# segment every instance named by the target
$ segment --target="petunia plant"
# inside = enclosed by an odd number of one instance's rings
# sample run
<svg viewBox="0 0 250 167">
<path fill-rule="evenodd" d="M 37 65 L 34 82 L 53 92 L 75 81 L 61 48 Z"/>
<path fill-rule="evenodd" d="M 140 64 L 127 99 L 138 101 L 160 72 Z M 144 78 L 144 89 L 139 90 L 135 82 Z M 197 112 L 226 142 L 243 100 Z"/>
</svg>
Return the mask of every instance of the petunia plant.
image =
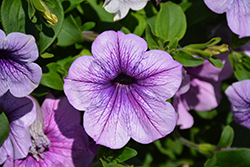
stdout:
<svg viewBox="0 0 250 167">
<path fill-rule="evenodd" d="M 250 166 L 249 96 L 250 66 L 250 17 L 248 0 L 1 0 L 0 5 L 0 146 L 0 166 L 53 166 L 72 167 L 76 166 L 97 167 L 120 167 L 129 166 L 140 167 L 185 166 L 226 167 L 234 166 L 245 167 Z"/>
</svg>

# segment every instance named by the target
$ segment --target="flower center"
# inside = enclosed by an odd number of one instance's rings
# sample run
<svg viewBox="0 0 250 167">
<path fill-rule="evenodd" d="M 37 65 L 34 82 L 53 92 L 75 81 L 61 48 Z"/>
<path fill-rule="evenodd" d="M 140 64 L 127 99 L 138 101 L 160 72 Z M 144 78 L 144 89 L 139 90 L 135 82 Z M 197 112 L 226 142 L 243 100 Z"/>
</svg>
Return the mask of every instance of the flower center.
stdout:
<svg viewBox="0 0 250 167">
<path fill-rule="evenodd" d="M 39 157 L 43 159 L 45 158 L 43 152 L 47 150 L 51 145 L 50 141 L 44 133 L 43 129 L 44 125 L 43 115 L 42 114 L 41 109 L 38 102 L 33 97 L 33 99 L 37 106 L 37 108 L 36 106 L 37 116 L 35 120 L 31 126 L 30 124 L 29 130 L 30 130 L 32 145 L 30 148 L 29 153 L 35 158 L 37 162 L 39 161 Z"/>
<path fill-rule="evenodd" d="M 112 83 L 119 83 L 125 85 L 129 85 L 135 82 L 134 78 L 131 77 L 123 73 L 120 73 L 113 81 L 112 79 Z"/>
</svg>

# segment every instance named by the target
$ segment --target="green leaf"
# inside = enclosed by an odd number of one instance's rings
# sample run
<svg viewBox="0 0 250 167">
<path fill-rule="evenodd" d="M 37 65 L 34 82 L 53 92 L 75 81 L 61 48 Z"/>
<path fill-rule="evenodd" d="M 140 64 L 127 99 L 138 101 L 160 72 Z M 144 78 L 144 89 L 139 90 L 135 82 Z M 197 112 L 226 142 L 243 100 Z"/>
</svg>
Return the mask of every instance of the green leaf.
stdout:
<svg viewBox="0 0 250 167">
<path fill-rule="evenodd" d="M 163 145 L 162 145 L 160 140 L 157 140 L 153 142 L 156 147 L 160 153 L 161 153 L 168 156 L 170 159 L 176 159 L 176 157 L 172 150 L 164 148 Z"/>
<path fill-rule="evenodd" d="M 179 52 L 173 56 L 174 59 L 178 61 L 182 64 L 183 64 L 183 66 L 189 67 L 201 65 L 204 61 L 204 59 L 202 58 L 195 57 L 191 54 L 183 50 L 179 50 Z"/>
<path fill-rule="evenodd" d="M 224 66 L 222 62 L 219 58 L 213 57 L 212 59 L 212 57 L 207 60 L 216 67 L 219 68 L 223 68 Z"/>
<path fill-rule="evenodd" d="M 83 41 L 83 37 L 81 31 L 81 29 L 79 28 L 72 15 L 69 15 L 69 16 L 65 18 L 62 29 L 61 30 L 58 36 L 58 40 L 57 45 L 60 46 L 69 46 L 73 44 L 78 42 L 82 42 Z"/>
<path fill-rule="evenodd" d="M 120 163 L 125 161 L 137 155 L 137 151 L 131 148 L 127 147 L 126 147 L 123 149 L 122 150 L 119 156 L 118 157 L 118 162 Z"/>
<path fill-rule="evenodd" d="M 80 4 L 80 3 L 84 1 L 82 0 L 72 0 L 74 1 L 70 0 L 60 0 L 61 3 L 63 7 L 65 13 L 69 12 L 70 11 Z"/>
<path fill-rule="evenodd" d="M 242 52 L 231 52 L 229 55 L 229 59 L 233 68 L 234 68 L 234 72 L 235 76 L 238 80 L 241 80 L 250 79 L 250 72 L 249 74 L 250 68 L 250 57 L 246 55 Z"/>
<path fill-rule="evenodd" d="M 127 160 L 137 155 L 137 152 L 133 149 L 128 147 L 124 147 L 120 149 L 114 150 L 110 149 L 106 147 L 103 146 L 99 148 L 98 155 L 97 155 L 104 166 L 109 167 L 114 167 L 121 163 L 122 163 Z"/>
<path fill-rule="evenodd" d="M 239 48 L 237 47 L 244 46 L 250 39 L 250 37 L 240 38 L 237 37 L 239 36 L 233 33 L 232 34 L 230 47 L 235 48 Z"/>
<path fill-rule="evenodd" d="M 53 58 L 54 56 L 55 55 L 47 52 L 44 53 L 40 56 L 45 59 L 49 58 Z"/>
<path fill-rule="evenodd" d="M 50 89 L 47 87 L 40 84 L 32 93 L 32 95 L 39 97 L 44 96 L 50 92 Z"/>
<path fill-rule="evenodd" d="M 218 149 L 225 148 L 227 148 L 231 146 L 233 142 L 234 136 L 234 132 L 233 128 L 228 125 L 224 128 L 224 129 L 221 135 L 221 137 L 219 142 L 217 146 Z"/>
<path fill-rule="evenodd" d="M 52 43 L 56 38 L 62 26 L 64 17 L 64 14 L 62 6 L 59 0 L 49 0 L 54 4 L 55 8 L 50 8 L 51 13 L 55 14 L 58 18 L 59 21 L 56 26 L 53 26 L 46 22 L 47 21 L 36 12 L 35 15 L 37 19 L 36 23 L 34 23 L 30 20 L 28 12 L 28 7 L 29 5 L 26 0 L 3 0 L 1 8 L 1 17 L 3 28 L 6 34 L 8 34 L 12 32 L 19 32 L 32 35 L 36 38 L 38 46 L 40 53 L 44 52 Z M 44 1 L 47 6 L 48 2 Z"/>
<path fill-rule="evenodd" d="M 102 6 L 104 1 L 94 0 L 87 0 L 82 3 L 81 4 L 82 9 L 85 15 L 85 16 L 94 21 L 113 22 L 113 14 L 107 12 Z"/>
<path fill-rule="evenodd" d="M 122 21 L 123 26 L 124 26 L 129 29 L 132 33 L 137 35 L 140 36 L 143 34 L 146 27 L 146 20 L 141 14 L 134 12 L 130 12 Z"/>
<path fill-rule="evenodd" d="M 155 29 L 156 35 L 162 37 L 166 40 L 170 40 L 171 43 L 176 37 L 180 40 L 185 34 L 187 25 L 186 24 L 186 18 L 184 13 L 180 6 L 170 1 L 169 2 L 160 4 L 160 10 L 156 18 L 155 25 Z"/>
<path fill-rule="evenodd" d="M 187 0 L 181 0 L 183 1 L 179 4 L 183 11 L 185 11 L 190 7 L 192 6 L 192 2 L 190 2 Z"/>
<path fill-rule="evenodd" d="M 216 109 L 214 109 L 214 110 L 202 112 L 200 111 L 196 111 L 197 115 L 199 115 L 201 118 L 209 120 L 213 119 L 214 117 L 218 115 L 218 113 Z"/>
<path fill-rule="evenodd" d="M 205 4 L 202 0 L 192 0 L 192 5 L 185 11 L 188 22 L 188 27 L 190 27 L 192 25 L 202 21 L 206 19 L 212 15 L 214 14 Z M 198 18 L 197 16 L 198 13 Z"/>
<path fill-rule="evenodd" d="M 216 153 L 215 153 L 214 157 L 206 162 L 205 167 L 246 167 L 250 166 L 250 160 L 249 162 L 250 153 L 250 149 L 246 148 L 241 148 L 243 149 L 227 150 L 223 150 Z"/>
<path fill-rule="evenodd" d="M 42 80 L 41 78 L 40 84 L 56 90 L 63 90 L 63 83 L 64 85 L 63 77 L 65 73 L 65 72 L 61 65 L 58 64 L 54 62 L 47 64 L 43 69 Z"/>
<path fill-rule="evenodd" d="M 150 24 L 149 23 L 146 27 L 146 39 L 149 49 L 159 49 L 164 50 L 163 45 L 165 41 L 163 38 L 156 35 L 154 33 L 152 29 Z"/>
<path fill-rule="evenodd" d="M 82 25 L 81 30 L 83 31 L 87 31 L 95 27 L 96 23 L 91 21 L 89 22 L 87 22 Z"/>
<path fill-rule="evenodd" d="M 9 135 L 10 130 L 9 123 L 8 119 L 4 113 L 0 107 L 0 148 L 1 146 L 7 138 Z"/>
</svg>

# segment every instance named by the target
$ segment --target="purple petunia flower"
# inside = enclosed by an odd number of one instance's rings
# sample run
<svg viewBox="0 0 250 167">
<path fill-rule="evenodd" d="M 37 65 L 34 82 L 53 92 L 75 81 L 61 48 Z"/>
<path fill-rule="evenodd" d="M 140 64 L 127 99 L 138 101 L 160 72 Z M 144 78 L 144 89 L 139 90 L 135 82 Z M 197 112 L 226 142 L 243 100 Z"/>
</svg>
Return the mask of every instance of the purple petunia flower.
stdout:
<svg viewBox="0 0 250 167">
<path fill-rule="evenodd" d="M 236 122 L 242 126 L 246 127 L 246 128 L 250 129 L 250 87 L 250 80 L 245 80 L 237 82 L 234 83 L 226 89 L 225 93 L 231 103 L 231 109 L 233 113 L 235 122 Z"/>
<path fill-rule="evenodd" d="M 35 40 L 33 36 L 20 33 L 17 32 L 11 33 L 6 36 L 4 32 L 0 29 L 0 97 L 9 90 L 11 94 L 17 97 L 22 97 L 26 96 L 32 92 L 38 85 L 42 76 L 42 69 L 36 64 L 32 62 L 38 58 L 39 54 Z"/>
<path fill-rule="evenodd" d="M 194 122 L 192 115 L 188 112 L 189 110 L 204 111 L 208 111 L 217 107 L 221 98 L 221 82 L 230 76 L 234 72 L 231 66 L 228 58 L 228 54 L 224 54 L 220 56 L 224 64 L 224 68 L 220 69 L 213 66 L 209 61 L 205 60 L 203 64 L 199 66 L 195 67 L 185 67 L 186 74 L 184 71 L 182 86 L 179 91 L 175 95 L 173 100 L 173 104 L 178 114 L 178 120 L 177 125 L 180 125 L 180 129 L 187 129 L 193 126 Z"/>
<path fill-rule="evenodd" d="M 19 98 L 13 96 L 8 92 L 1 96 L 0 99 L 0 106 L 4 112 L 7 117 L 9 121 L 10 128 L 10 132 L 8 137 L 4 142 L 0 148 L 0 164 L 4 163 L 7 159 L 9 157 L 11 157 L 15 159 L 18 159 L 26 157 L 29 151 L 30 146 L 32 145 L 31 138 L 29 130 L 29 126 L 33 123 L 36 117 L 36 109 L 34 101 L 29 96 L 25 97 Z"/>
<path fill-rule="evenodd" d="M 33 144 L 30 149 L 30 154 L 26 158 L 22 159 L 14 160 L 9 158 L 5 165 L 23 167 L 31 166 L 34 167 L 53 167 L 51 166 L 70 167 L 77 166 L 82 167 L 86 167 L 90 165 L 96 153 L 96 145 L 92 145 L 94 146 L 90 148 L 89 139 L 83 128 L 80 124 L 80 112 L 71 106 L 68 101 L 66 97 L 62 97 L 56 100 L 52 95 L 53 94 L 48 94 L 45 100 L 41 106 L 42 118 L 38 118 L 41 116 L 39 113 L 40 111 L 38 108 L 38 116 L 36 120 L 32 126 L 35 125 L 35 127 L 30 127 L 35 131 L 31 131 Z M 42 126 L 43 128 L 43 132 L 39 131 Z"/>
<path fill-rule="evenodd" d="M 92 45 L 92 50 L 93 56 L 83 56 L 75 60 L 69 70 L 69 74 L 65 79 L 64 90 L 71 104 L 76 108 L 80 110 L 85 110 L 84 117 L 84 127 L 87 133 L 98 143 L 114 149 L 121 148 L 132 138 L 136 141 L 142 143 L 149 143 L 172 132 L 176 124 L 176 114 L 174 109 L 171 104 L 165 101 L 174 95 L 180 86 L 182 77 L 182 65 L 176 61 L 166 52 L 158 50 L 147 51 L 147 44 L 145 40 L 133 34 L 124 35 L 122 32 L 106 31 L 98 36 Z"/>
<path fill-rule="evenodd" d="M 236 34 L 238 34 L 240 38 L 250 36 L 250 28 L 249 30 L 250 24 L 250 1 L 248 0 L 204 0 L 205 4 L 213 11 L 220 14 L 226 12 L 227 19 L 228 25 L 232 31 Z"/>
</svg>

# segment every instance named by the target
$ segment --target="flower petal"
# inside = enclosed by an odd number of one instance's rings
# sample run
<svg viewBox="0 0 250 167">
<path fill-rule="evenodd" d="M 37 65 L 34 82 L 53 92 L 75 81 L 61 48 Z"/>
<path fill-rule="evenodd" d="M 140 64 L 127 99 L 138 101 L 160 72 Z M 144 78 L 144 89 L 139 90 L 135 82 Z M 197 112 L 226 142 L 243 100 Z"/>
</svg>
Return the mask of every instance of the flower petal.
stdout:
<svg viewBox="0 0 250 167">
<path fill-rule="evenodd" d="M 37 47 L 35 40 L 33 36 L 20 33 L 11 33 L 5 38 L 0 38 L 0 92 L 0 96 L 9 90 L 14 96 L 18 97 L 22 97 L 26 96 L 32 92 L 38 85 L 41 79 L 42 75 L 42 71 L 40 67 L 36 64 L 31 62 L 37 59 L 39 55 Z"/>
<path fill-rule="evenodd" d="M 139 64 L 137 68 L 133 71 L 131 71 L 131 76 L 135 78 L 136 78 L 136 83 L 146 89 L 153 96 L 156 96 L 163 101 L 169 99 L 176 93 L 180 86 L 182 79 L 182 65 L 178 62 L 176 61 L 166 52 L 158 50 L 152 50 L 143 54 L 142 59 Z"/>
<path fill-rule="evenodd" d="M 33 36 L 20 33 L 16 32 L 14 32 L 7 35 L 4 45 L 0 45 L 0 49 L 3 50 L 10 52 L 13 57 L 11 58 L 19 60 L 23 62 L 30 62 L 35 61 L 38 57 L 39 55 L 36 43 L 35 44 L 35 39 Z"/>
<path fill-rule="evenodd" d="M 204 0 L 205 3 L 213 12 L 221 14 L 229 10 L 229 9 L 234 1 L 235 0 Z"/>
<path fill-rule="evenodd" d="M 5 149 L 13 150 L 13 155 L 8 155 L 16 159 L 23 158 L 27 156 L 29 149 L 29 148 L 32 144 L 31 141 L 31 137 L 29 131 L 29 127 L 34 121 L 36 117 L 36 106 L 34 101 L 29 97 L 17 98 L 13 96 L 8 92 L 0 98 L 0 105 L 6 114 L 9 120 L 10 124 L 10 133 L 8 139 L 11 144 Z"/>
<path fill-rule="evenodd" d="M 92 46 L 91 50 L 94 57 L 103 70 L 106 72 L 109 79 L 112 79 L 116 77 L 119 72 L 120 74 L 120 61 L 121 61 L 119 56 L 120 52 L 118 44 L 118 37 L 116 32 L 114 31 L 106 31 L 97 36 L 97 37 L 93 43 Z"/>
<path fill-rule="evenodd" d="M 118 11 L 120 7 L 119 4 L 120 6 L 120 1 L 118 0 L 105 0 L 104 5 L 103 6 L 106 11 L 110 13 L 114 13 Z"/>
<path fill-rule="evenodd" d="M 4 31 L 0 29 L 0 44 L 1 46 L 2 42 L 4 42 L 2 39 L 6 37 L 5 32 Z"/>
<path fill-rule="evenodd" d="M 230 28 L 234 33 L 239 35 L 239 38 L 250 36 L 250 28 L 249 30 L 250 24 L 250 1 L 244 0 L 246 1 L 239 0 L 235 0 L 228 11 L 227 12 L 227 21 Z"/>
<path fill-rule="evenodd" d="M 232 111 L 235 112 L 248 112 L 250 109 L 250 80 L 245 80 L 237 82 L 234 83 L 226 89 L 225 93 L 227 96 L 232 105 Z"/>
<path fill-rule="evenodd" d="M 104 4 L 104 6 L 105 10 L 111 13 L 114 13 L 114 21 L 116 21 L 122 19 L 127 15 L 130 8 L 134 10 L 139 10 L 143 9 L 146 5 L 148 1 L 149 0 L 128 0 L 130 1 L 124 0 L 106 0 Z"/>
<path fill-rule="evenodd" d="M 5 59 L 1 60 L 0 61 L 0 84 L 1 84 L 0 88 L 0 92 L 5 93 L 9 89 L 12 94 L 17 97 L 22 97 L 26 96 L 32 92 L 39 84 L 42 74 L 42 72 L 41 67 L 34 63 L 22 63 L 14 61 L 10 59 L 7 60 Z M 0 96 L 2 95 L 1 93 Z"/>
<path fill-rule="evenodd" d="M 69 101 L 76 109 L 81 110 L 86 110 L 89 106 L 94 105 L 100 105 L 100 104 L 97 97 L 100 95 L 98 92 L 110 86 L 109 80 L 106 75 L 104 70 L 102 70 L 100 66 L 94 61 L 94 57 L 90 56 L 82 56 L 75 60 L 71 66 L 68 75 L 64 80 L 64 91 Z M 101 96 L 105 96 L 104 94 Z"/>
<path fill-rule="evenodd" d="M 128 85 L 124 87 L 118 84 L 117 83 L 116 87 L 109 87 L 109 98 L 103 98 L 103 105 L 98 107 L 94 107 L 86 111 L 84 115 L 84 125 L 86 132 L 98 143 L 114 149 L 121 148 L 126 144 L 131 137 L 138 142 L 143 143 L 149 143 L 157 139 L 165 136 L 171 132 L 174 128 L 176 123 L 176 116 L 175 112 L 173 108 L 170 104 L 163 101 L 161 102 L 156 100 L 150 96 L 141 91 L 139 86 L 134 87 L 134 86 L 129 87 Z M 102 94 L 104 92 L 99 92 Z"/>
<path fill-rule="evenodd" d="M 186 71 L 187 69 L 188 74 L 192 76 L 203 80 L 216 81 L 221 81 L 226 79 L 232 75 L 233 71 L 233 69 L 229 60 L 228 55 L 229 54 L 223 54 L 218 57 L 219 58 L 223 61 L 224 67 L 222 68 L 218 68 L 213 65 L 207 60 L 205 60 L 203 64 L 195 67 L 185 67 Z"/>
<path fill-rule="evenodd" d="M 196 78 L 190 80 L 190 88 L 188 92 L 184 94 L 181 95 L 181 99 L 184 104 L 192 109 L 199 111 L 208 111 L 217 107 L 219 102 L 221 98 L 220 89 L 221 83 L 211 83 L 200 80 Z"/>
<path fill-rule="evenodd" d="M 176 113 L 173 107 L 170 103 L 160 100 L 155 99 L 149 94 L 142 89 L 142 86 L 133 85 L 128 96 L 131 106 L 132 110 L 127 114 L 130 119 L 130 126 L 132 134 L 132 138 L 138 142 L 146 144 L 158 139 L 164 137 L 173 131 L 176 125 L 177 119 Z M 124 103 L 124 108 L 127 108 L 127 103 Z"/>
<path fill-rule="evenodd" d="M 136 69 L 139 63 L 143 53 L 147 50 L 147 44 L 145 40 L 133 34 L 128 34 L 126 35 L 122 32 L 106 31 L 99 35 L 93 43 L 92 47 L 92 51 L 93 55 L 100 63 L 100 64 L 105 71 L 108 75 L 113 77 L 112 79 L 117 76 L 120 72 L 123 72 L 129 75 Z"/>
<path fill-rule="evenodd" d="M 113 86 L 98 92 L 101 95 L 105 95 L 99 100 L 102 101 L 100 106 L 93 106 L 84 112 L 84 126 L 85 130 L 89 136 L 93 138 L 96 142 L 98 144 L 104 145 L 111 148 L 120 148 L 124 146 L 128 141 L 130 137 L 127 133 L 126 130 L 127 125 L 122 122 L 125 116 L 121 115 L 125 112 L 123 105 L 127 99 L 123 96 L 124 90 Z M 126 112 L 130 106 L 128 106 Z"/>
<path fill-rule="evenodd" d="M 129 76 L 133 77 L 134 70 L 136 70 L 141 62 L 144 58 L 143 55 L 147 49 L 147 45 L 146 41 L 142 38 L 138 36 L 133 34 L 129 34 L 125 35 L 123 32 L 119 31 L 117 32 L 119 47 L 119 53 L 120 67 L 122 72 Z M 149 58 L 146 56 L 145 56 L 145 57 Z"/>
<path fill-rule="evenodd" d="M 192 116 L 188 111 L 191 110 L 188 107 L 183 104 L 180 98 L 180 96 L 175 96 L 173 99 L 173 105 L 175 108 L 177 112 L 178 116 L 177 126 L 178 125 L 180 125 L 180 129 L 188 129 L 192 127 L 194 123 L 194 120 Z"/>
</svg>

